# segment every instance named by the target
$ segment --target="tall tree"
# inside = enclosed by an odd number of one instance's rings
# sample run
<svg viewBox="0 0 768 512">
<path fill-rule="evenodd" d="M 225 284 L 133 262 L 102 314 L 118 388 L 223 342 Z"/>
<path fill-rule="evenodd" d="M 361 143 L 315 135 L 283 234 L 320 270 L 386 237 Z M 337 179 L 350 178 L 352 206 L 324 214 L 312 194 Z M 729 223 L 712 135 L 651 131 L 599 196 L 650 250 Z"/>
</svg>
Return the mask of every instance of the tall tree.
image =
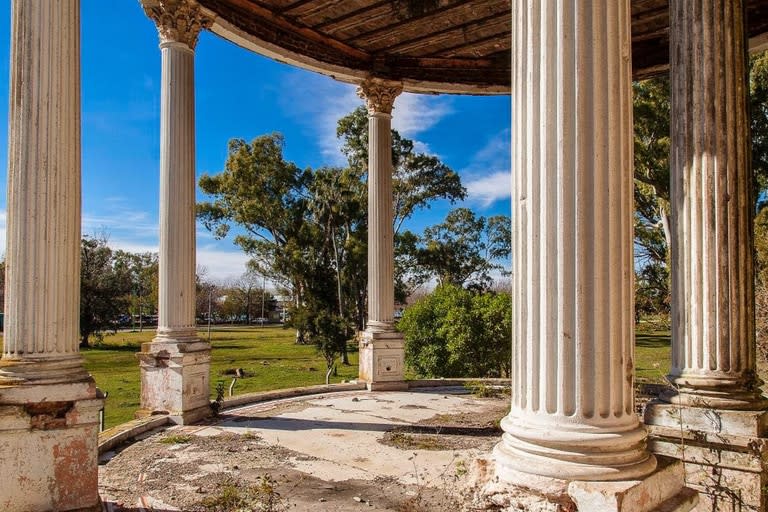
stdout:
<svg viewBox="0 0 768 512">
<path fill-rule="evenodd" d="M 198 204 L 198 215 L 204 225 L 218 237 L 225 237 L 233 224 L 241 229 L 234 239 L 252 258 L 252 265 L 261 273 L 266 273 L 277 285 L 291 288 L 296 309 L 317 300 L 309 295 L 317 276 L 317 262 L 322 261 L 332 272 L 335 299 L 333 313 L 354 323 L 358 330 L 363 328 L 367 290 L 367 197 L 366 176 L 368 120 L 365 110 L 359 109 L 340 120 L 338 134 L 351 164 L 346 168 L 300 169 L 283 157 L 284 140 L 280 134 L 263 135 L 249 143 L 238 139 L 231 141 L 224 171 L 214 176 L 205 175 L 200 178 L 200 188 L 212 197 L 212 201 Z M 395 228 L 419 209 L 428 207 L 431 200 L 464 198 L 465 193 L 457 174 L 434 157 L 415 152 L 413 143 L 393 130 L 394 196 Z M 297 332 L 300 341 L 303 330 Z"/>
<path fill-rule="evenodd" d="M 81 245 L 81 282 L 80 305 L 80 325 L 81 347 L 87 347 L 90 337 L 95 335 L 99 340 L 103 335 L 104 331 L 115 328 L 115 322 L 119 315 L 127 310 L 131 288 L 131 281 L 130 274 L 124 266 L 116 265 L 113 250 L 108 246 L 105 238 L 83 237 Z"/>
<path fill-rule="evenodd" d="M 391 130 L 393 177 L 393 221 L 395 232 L 399 232 L 403 222 L 412 216 L 418 210 L 429 208 L 431 202 L 438 199 L 444 199 L 452 202 L 466 198 L 466 191 L 461 183 L 459 175 L 435 156 L 417 152 L 413 141 L 402 136 L 395 130 Z M 366 108 L 362 106 L 338 121 L 337 135 L 342 141 L 342 152 L 347 156 L 350 168 L 363 179 L 367 173 L 368 151 L 368 114 Z"/>
<path fill-rule="evenodd" d="M 113 253 L 116 271 L 127 273 L 131 283 L 131 287 L 129 299 L 131 315 L 138 317 L 140 331 L 143 330 L 143 315 L 154 314 L 157 310 L 159 275 L 159 257 L 157 253 L 148 252 L 144 253 L 134 253 L 118 250 Z"/>
<path fill-rule="evenodd" d="M 633 83 L 634 101 L 634 143 L 635 165 L 634 174 L 635 224 L 635 258 L 637 263 L 636 282 L 636 312 L 644 314 L 667 313 L 670 307 L 669 292 L 668 249 L 671 237 L 669 212 L 670 190 L 669 150 L 670 146 L 670 113 L 669 82 L 667 76 Z"/>
<path fill-rule="evenodd" d="M 289 287 L 293 293 L 297 304 L 301 303 L 304 290 L 302 252 L 309 241 L 305 225 L 309 200 L 307 186 L 313 174 L 310 169 L 303 170 L 283 158 L 284 139 L 282 135 L 275 133 L 258 137 L 249 144 L 240 138 L 229 141 L 229 152 L 224 171 L 214 176 L 204 174 L 200 179 L 200 189 L 212 197 L 214 201 L 198 203 L 198 216 L 206 227 L 218 238 L 226 237 L 232 225 L 236 225 L 240 231 L 233 239 L 252 259 L 252 267 L 273 281 Z"/>
<path fill-rule="evenodd" d="M 412 250 L 412 261 L 427 275 L 436 278 L 439 284 L 450 284 L 456 286 L 466 286 L 478 289 L 486 289 L 493 283 L 493 271 L 503 274 L 507 273 L 507 266 L 503 260 L 509 257 L 511 250 L 511 240 L 510 219 L 505 216 L 493 216 L 487 219 L 466 208 L 456 208 L 448 213 L 444 222 L 427 228 L 415 244 L 412 234 L 401 237 L 401 244 L 410 243 L 402 250 Z"/>
</svg>

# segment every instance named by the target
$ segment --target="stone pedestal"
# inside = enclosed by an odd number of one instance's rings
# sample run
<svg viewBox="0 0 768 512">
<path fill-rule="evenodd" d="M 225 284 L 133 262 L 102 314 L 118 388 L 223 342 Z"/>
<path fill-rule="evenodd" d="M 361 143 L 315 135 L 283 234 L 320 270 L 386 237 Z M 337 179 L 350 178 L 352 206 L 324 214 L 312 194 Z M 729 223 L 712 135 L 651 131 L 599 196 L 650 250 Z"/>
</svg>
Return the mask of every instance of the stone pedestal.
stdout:
<svg viewBox="0 0 768 512">
<path fill-rule="evenodd" d="M 103 400 L 92 382 L 12 386 L 0 385 L 0 474 L 0 510 L 11 512 L 76 511 L 101 511 L 98 489 L 97 455 L 99 424 L 99 412 L 103 407 Z"/>
<path fill-rule="evenodd" d="M 684 488 L 684 472 L 681 461 L 660 457 L 655 471 L 642 479 L 613 482 L 573 481 L 537 476 L 522 472 L 512 471 L 499 472 L 493 462 L 486 459 L 477 459 L 470 471 L 468 487 L 472 489 L 470 510 L 501 510 L 519 512 L 688 512 L 694 509 L 699 499 L 697 491 Z"/>
<path fill-rule="evenodd" d="M 368 322 L 360 342 L 360 363 L 359 378 L 366 382 L 369 390 L 381 390 L 408 389 L 404 378 L 404 341 L 402 335 L 396 331 L 394 324 L 394 247 L 391 142 L 391 114 L 395 99 L 402 90 L 401 85 L 377 80 L 367 80 L 358 88 L 358 93 L 366 102 L 369 114 L 368 207 Z"/>
<path fill-rule="evenodd" d="M 645 419 L 649 432 L 649 447 L 654 453 L 679 459 L 685 463 L 687 486 L 700 492 L 700 502 L 697 511 L 717 512 L 761 512 L 768 509 L 768 421 L 768 411 L 721 410 L 671 404 L 660 401 L 652 401 L 646 408 Z"/>
<path fill-rule="evenodd" d="M 210 415 L 210 345 L 203 341 L 179 343 L 167 343 L 156 341 L 142 344 L 142 350 L 138 355 L 142 376 L 141 402 L 142 408 L 137 413 L 137 418 L 153 414 L 167 414 L 174 423 L 181 424 L 190 424 Z"/>
<path fill-rule="evenodd" d="M 359 378 L 365 382 L 370 391 L 385 390 L 407 390 L 408 386 L 404 376 L 404 340 L 402 334 L 398 332 L 366 332 L 362 333 L 359 348 Z"/>
</svg>

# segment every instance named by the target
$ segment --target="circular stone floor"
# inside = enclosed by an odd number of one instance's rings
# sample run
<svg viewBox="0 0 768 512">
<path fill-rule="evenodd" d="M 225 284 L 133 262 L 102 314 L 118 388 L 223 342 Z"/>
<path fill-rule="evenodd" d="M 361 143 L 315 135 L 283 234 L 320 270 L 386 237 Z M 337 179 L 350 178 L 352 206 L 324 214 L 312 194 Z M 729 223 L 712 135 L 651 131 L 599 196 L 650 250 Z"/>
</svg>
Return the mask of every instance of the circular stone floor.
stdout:
<svg viewBox="0 0 768 512">
<path fill-rule="evenodd" d="M 266 402 L 229 410 L 216 419 L 200 425 L 174 427 L 150 435 L 118 452 L 104 454 L 99 471 L 100 487 L 105 511 L 225 511 L 228 503 L 239 503 L 243 510 L 347 511 L 378 510 L 431 512 L 457 510 L 464 499 L 461 492 L 467 471 L 476 456 L 488 455 L 501 434 L 497 424 L 509 408 L 509 397 L 477 398 L 462 388 L 439 388 L 401 392 L 345 392 Z"/>
</svg>

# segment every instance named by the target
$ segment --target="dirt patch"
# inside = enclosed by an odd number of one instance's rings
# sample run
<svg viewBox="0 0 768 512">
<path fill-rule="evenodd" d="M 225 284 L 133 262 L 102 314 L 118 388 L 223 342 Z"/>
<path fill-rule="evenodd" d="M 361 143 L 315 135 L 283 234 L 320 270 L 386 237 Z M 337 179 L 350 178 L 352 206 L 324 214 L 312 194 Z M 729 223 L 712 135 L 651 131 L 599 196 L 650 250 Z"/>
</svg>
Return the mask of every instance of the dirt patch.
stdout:
<svg viewBox="0 0 768 512">
<path fill-rule="evenodd" d="M 289 510 L 349 512 L 364 510 L 439 512 L 456 508 L 457 498 L 452 495 L 452 487 L 448 482 L 454 475 L 446 476 L 446 482 L 431 482 L 427 485 L 403 485 L 393 478 L 378 478 L 372 481 L 350 480 L 339 482 L 327 482 L 293 469 L 292 461 L 305 460 L 308 455 L 296 453 L 281 447 L 265 443 L 258 436 L 238 435 L 225 432 L 214 436 L 182 435 L 187 440 L 177 443 L 163 442 L 171 436 L 182 436 L 171 432 L 158 434 L 129 446 L 105 465 L 100 466 L 100 490 L 114 511 L 134 512 L 139 503 L 165 504 L 187 512 L 204 511 L 203 501 L 206 497 L 215 496 L 233 482 L 243 486 L 256 485 L 267 475 L 274 483 L 275 491 Z"/>
<path fill-rule="evenodd" d="M 481 411 L 469 412 L 459 412 L 451 414 L 440 414 L 419 422 L 418 425 L 423 426 L 470 428 L 475 429 L 494 429 L 500 433 L 499 421 L 509 412 L 510 405 L 508 400 L 502 399 L 489 398 L 479 400 L 484 406 Z"/>
<path fill-rule="evenodd" d="M 490 449 L 497 441 L 502 432 L 499 426 L 499 422 L 508 411 L 508 404 L 504 401 L 489 399 L 482 411 L 470 413 L 441 414 L 419 422 L 415 425 L 397 426 L 386 432 L 378 441 L 382 444 L 395 447 L 404 450 L 439 450 Z"/>
</svg>

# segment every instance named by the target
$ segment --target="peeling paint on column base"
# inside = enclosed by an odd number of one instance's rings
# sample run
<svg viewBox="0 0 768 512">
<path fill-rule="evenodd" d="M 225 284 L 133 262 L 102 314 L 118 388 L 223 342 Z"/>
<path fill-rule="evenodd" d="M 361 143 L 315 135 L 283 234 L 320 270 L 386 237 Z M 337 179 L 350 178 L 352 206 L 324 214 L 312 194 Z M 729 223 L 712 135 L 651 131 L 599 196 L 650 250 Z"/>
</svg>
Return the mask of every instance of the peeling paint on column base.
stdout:
<svg viewBox="0 0 768 512">
<path fill-rule="evenodd" d="M 97 396 L 93 381 L 65 386 L 18 386 L 25 389 L 5 388 L 0 395 L 0 451 L 3 455 L 3 463 L 0 467 L 0 487 L 3 491 L 0 501 L 0 510 L 7 512 L 84 511 L 101 510 L 97 489 L 98 468 L 97 461 L 98 413 L 103 407 L 103 400 Z M 49 396 L 56 396 L 57 400 L 49 400 Z"/>
</svg>

